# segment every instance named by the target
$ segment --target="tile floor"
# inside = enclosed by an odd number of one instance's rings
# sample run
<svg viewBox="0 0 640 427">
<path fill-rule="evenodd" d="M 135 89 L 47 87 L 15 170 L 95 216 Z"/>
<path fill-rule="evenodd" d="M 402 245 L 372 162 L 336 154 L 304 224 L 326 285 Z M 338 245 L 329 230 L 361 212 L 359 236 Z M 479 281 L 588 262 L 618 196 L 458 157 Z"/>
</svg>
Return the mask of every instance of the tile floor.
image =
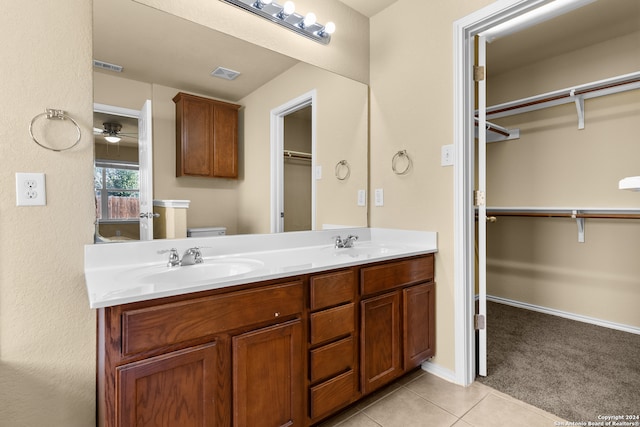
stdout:
<svg viewBox="0 0 640 427">
<path fill-rule="evenodd" d="M 549 427 L 560 424 L 561 419 L 555 416 L 477 382 L 468 387 L 459 386 L 423 371 L 419 370 L 367 398 L 355 406 L 350 408 L 321 424 L 320 427 L 426 427 L 486 427 L 515 426 L 538 427 Z"/>
</svg>

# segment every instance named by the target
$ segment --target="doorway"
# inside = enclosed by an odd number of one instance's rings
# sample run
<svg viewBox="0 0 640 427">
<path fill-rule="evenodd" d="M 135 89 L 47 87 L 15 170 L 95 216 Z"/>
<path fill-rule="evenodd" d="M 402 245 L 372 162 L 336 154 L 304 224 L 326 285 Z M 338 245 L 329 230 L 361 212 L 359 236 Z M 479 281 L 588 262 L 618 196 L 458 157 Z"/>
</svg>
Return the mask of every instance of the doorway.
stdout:
<svg viewBox="0 0 640 427">
<path fill-rule="evenodd" d="M 293 231 L 307 231 L 312 229 L 312 202 L 311 198 L 312 186 L 312 133 L 311 106 L 307 106 L 284 117 L 284 149 L 283 154 L 284 165 L 283 169 L 284 201 L 284 232 Z"/>
<path fill-rule="evenodd" d="M 291 231 L 315 230 L 316 198 L 316 187 L 315 183 L 316 173 L 316 91 L 314 90 L 287 102 L 271 111 L 271 233 Z"/>
<path fill-rule="evenodd" d="M 100 243 L 131 240 L 153 240 L 153 205 L 152 130 L 152 120 L 151 101 L 147 100 L 140 110 L 136 110 L 103 104 L 94 104 L 94 182 L 96 198 L 96 219 L 95 242 Z"/>
<path fill-rule="evenodd" d="M 506 22 L 514 21 L 527 13 L 554 2 L 543 0 L 506 0 L 494 3 L 454 23 L 454 141 L 456 156 L 454 164 L 454 181 L 455 277 L 454 281 L 455 299 L 455 345 L 456 349 L 454 381 L 465 386 L 474 382 L 477 373 L 476 366 L 476 344 L 481 348 L 484 344 L 486 353 L 486 343 L 477 342 L 475 333 L 476 277 L 476 242 L 481 248 L 485 243 L 480 236 L 476 240 L 476 202 L 474 198 L 476 185 L 481 186 L 476 180 L 476 175 L 483 176 L 476 170 L 487 166 L 481 161 L 476 167 L 475 162 L 477 151 L 474 145 L 476 98 L 474 91 L 473 67 L 476 50 L 474 43 L 475 37 Z M 570 4 L 572 10 L 592 0 L 574 0 L 556 3 Z M 547 14 L 539 14 L 537 21 L 526 24 L 533 25 L 552 16 Z M 480 229 L 485 226 L 486 217 L 479 212 L 482 219 L 479 223 Z M 479 265 L 478 276 L 482 276 L 486 265 Z"/>
</svg>

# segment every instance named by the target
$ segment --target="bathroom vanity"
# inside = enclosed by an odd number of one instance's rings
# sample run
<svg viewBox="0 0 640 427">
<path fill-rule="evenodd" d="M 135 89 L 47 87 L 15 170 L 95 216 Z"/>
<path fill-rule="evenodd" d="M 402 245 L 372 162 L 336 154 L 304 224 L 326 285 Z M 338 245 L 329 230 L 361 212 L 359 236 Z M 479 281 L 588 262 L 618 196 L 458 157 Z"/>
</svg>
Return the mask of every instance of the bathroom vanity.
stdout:
<svg viewBox="0 0 640 427">
<path fill-rule="evenodd" d="M 153 276 L 153 287 L 132 282 L 149 276 L 129 273 L 151 267 L 146 263 L 105 268 L 97 266 L 97 257 L 104 257 L 104 248 L 87 248 L 86 271 L 90 302 L 98 307 L 98 426 L 309 426 L 315 424 L 416 367 L 435 354 L 435 293 L 434 270 L 435 233 L 392 232 L 388 230 L 356 229 L 347 231 L 361 234 L 353 248 L 337 249 L 330 243 L 332 232 L 285 233 L 291 236 L 264 237 L 272 242 L 252 243 L 251 247 L 276 244 L 277 249 L 237 253 L 240 236 L 213 237 L 199 242 L 205 256 L 204 264 L 258 262 L 255 269 L 199 282 L 193 277 L 199 266 L 183 266 L 171 272 L 189 271 L 191 283 L 181 292 L 163 285 L 164 275 Z M 226 244 L 236 253 L 207 257 L 205 247 Z M 323 244 L 300 246 L 299 240 L 307 234 Z M 118 289 L 103 293 L 108 282 L 116 280 Z M 142 247 L 158 253 L 158 241 Z M 192 238 L 170 244 L 192 244 Z M 133 276 L 128 286 L 120 279 Z"/>
</svg>

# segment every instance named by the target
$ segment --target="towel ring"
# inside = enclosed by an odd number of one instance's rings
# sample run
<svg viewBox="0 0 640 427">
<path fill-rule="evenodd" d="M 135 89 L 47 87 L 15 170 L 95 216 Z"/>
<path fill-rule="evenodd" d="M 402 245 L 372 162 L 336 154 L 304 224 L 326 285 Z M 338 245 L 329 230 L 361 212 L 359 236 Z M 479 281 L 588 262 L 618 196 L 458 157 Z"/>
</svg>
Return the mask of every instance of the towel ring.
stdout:
<svg viewBox="0 0 640 427">
<path fill-rule="evenodd" d="M 392 161 L 392 168 L 393 172 L 397 175 L 406 175 L 409 171 L 411 169 L 412 163 L 411 159 L 408 154 L 406 150 L 400 150 L 393 156 Z M 403 157 L 406 158 L 407 163 L 405 168 L 401 170 L 398 170 L 397 165 L 397 160 Z"/>
<path fill-rule="evenodd" d="M 345 160 L 341 160 L 336 164 L 335 169 L 335 175 L 338 180 L 345 180 L 349 178 L 350 174 L 350 167 L 349 163 Z"/>
<path fill-rule="evenodd" d="M 81 131 L 80 127 L 76 121 L 62 110 L 50 109 L 46 109 L 44 113 L 41 113 L 35 116 L 31 121 L 29 127 L 29 132 L 34 142 L 41 147 L 52 151 L 59 152 L 68 150 L 76 146 L 80 142 L 81 138 Z M 44 116 L 48 119 L 63 120 L 67 119 L 71 121 L 75 126 L 77 131 L 77 138 L 75 142 L 67 147 L 58 149 L 47 146 L 43 144 L 37 140 L 33 133 L 33 125 L 39 118 Z"/>
</svg>

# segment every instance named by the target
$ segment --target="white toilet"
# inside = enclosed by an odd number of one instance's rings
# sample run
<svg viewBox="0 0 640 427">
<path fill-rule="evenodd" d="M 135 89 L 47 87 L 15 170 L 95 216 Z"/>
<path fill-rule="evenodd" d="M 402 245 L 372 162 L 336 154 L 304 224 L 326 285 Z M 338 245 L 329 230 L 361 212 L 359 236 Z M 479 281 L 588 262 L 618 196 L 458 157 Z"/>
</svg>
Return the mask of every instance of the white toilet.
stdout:
<svg viewBox="0 0 640 427">
<path fill-rule="evenodd" d="M 226 235 L 226 227 L 205 227 L 201 228 L 187 228 L 187 237 L 206 237 Z"/>
</svg>

